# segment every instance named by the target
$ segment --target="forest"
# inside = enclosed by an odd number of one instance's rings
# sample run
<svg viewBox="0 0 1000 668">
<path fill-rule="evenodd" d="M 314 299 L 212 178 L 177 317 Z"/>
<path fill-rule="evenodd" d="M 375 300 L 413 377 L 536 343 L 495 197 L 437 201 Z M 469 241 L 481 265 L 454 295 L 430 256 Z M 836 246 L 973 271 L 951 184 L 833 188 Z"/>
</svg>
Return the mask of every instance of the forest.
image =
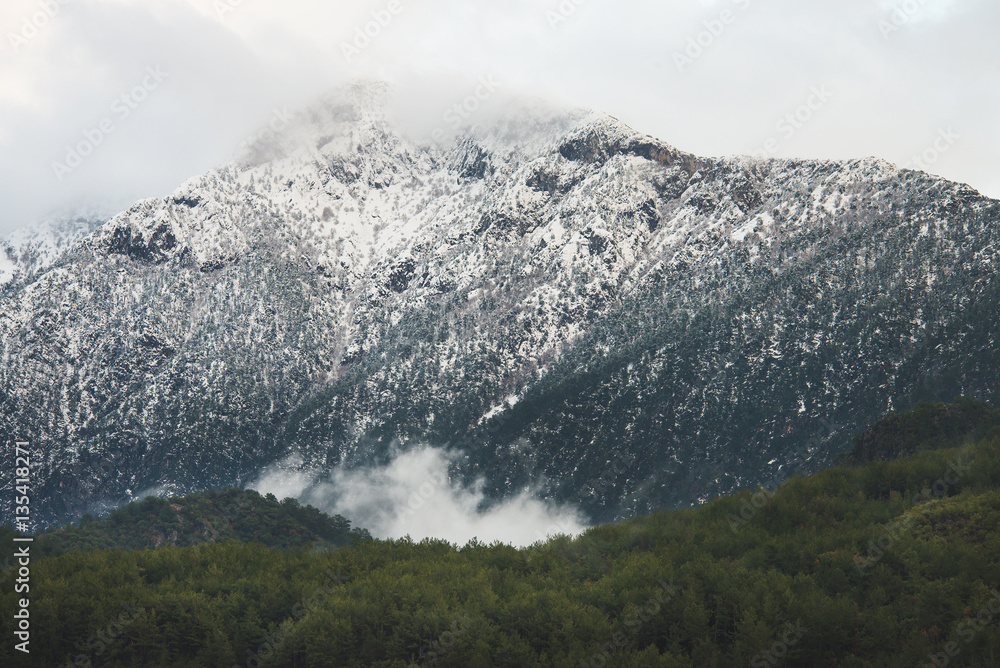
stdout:
<svg viewBox="0 0 1000 668">
<path fill-rule="evenodd" d="M 312 508 L 239 490 L 210 492 L 181 499 L 149 499 L 36 537 L 31 568 L 31 655 L 13 651 L 12 633 L 16 569 L 8 559 L 0 584 L 4 642 L 0 662 L 6 666 L 222 666 L 535 667 L 757 667 L 1000 666 L 1000 421 L 994 408 L 963 399 L 951 404 L 920 404 L 909 412 L 890 415 L 861 434 L 843 464 L 808 477 L 793 476 L 776 489 L 745 490 L 691 509 L 657 512 L 616 524 L 593 527 L 579 537 L 557 536 L 521 549 L 497 543 L 373 539 L 343 518 L 329 518 Z M 6 550 L 15 534 L 7 526 L 0 533 Z"/>
</svg>

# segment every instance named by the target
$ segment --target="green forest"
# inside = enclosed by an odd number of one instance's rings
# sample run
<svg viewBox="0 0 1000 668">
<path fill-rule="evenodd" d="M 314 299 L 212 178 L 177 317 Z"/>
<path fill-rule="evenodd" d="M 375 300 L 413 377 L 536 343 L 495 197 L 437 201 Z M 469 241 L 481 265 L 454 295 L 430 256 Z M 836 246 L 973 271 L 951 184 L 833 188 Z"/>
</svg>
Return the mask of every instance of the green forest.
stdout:
<svg viewBox="0 0 1000 668">
<path fill-rule="evenodd" d="M 31 655 L 13 649 L 16 571 L 9 558 L 0 583 L 3 637 L 0 666 L 228 667 L 237 666 L 519 667 L 755 667 L 1000 666 L 1000 415 L 991 407 L 962 399 L 952 404 L 922 404 L 907 413 L 892 415 L 860 434 L 842 465 L 808 477 L 794 476 L 776 489 L 747 490 L 691 509 L 658 513 L 591 529 L 576 538 L 559 536 L 523 549 L 474 541 L 461 546 L 433 540 L 374 540 L 343 518 L 329 518 L 310 507 L 234 489 L 177 499 L 149 499 L 35 538 L 30 579 Z M 0 530 L 6 551 L 15 534 L 9 527 Z"/>
<path fill-rule="evenodd" d="M 78 525 L 69 525 L 37 536 L 34 551 L 37 556 L 53 556 L 73 551 L 99 549 L 134 549 L 193 545 L 209 542 L 256 542 L 269 547 L 288 548 L 308 545 L 319 548 L 350 545 L 357 540 L 371 540 L 367 530 L 351 528 L 351 522 L 339 515 L 331 517 L 310 506 L 303 506 L 290 497 L 280 502 L 272 495 L 262 496 L 255 491 L 230 488 L 169 499 L 150 497 L 115 510 L 102 520 L 86 514 Z"/>
</svg>

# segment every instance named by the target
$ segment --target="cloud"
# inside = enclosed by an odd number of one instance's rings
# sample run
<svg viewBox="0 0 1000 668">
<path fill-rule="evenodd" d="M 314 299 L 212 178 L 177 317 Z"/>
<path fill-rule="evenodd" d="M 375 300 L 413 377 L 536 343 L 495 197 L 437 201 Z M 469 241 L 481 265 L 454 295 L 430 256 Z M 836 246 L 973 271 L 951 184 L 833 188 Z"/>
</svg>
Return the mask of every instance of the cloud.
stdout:
<svg viewBox="0 0 1000 668">
<path fill-rule="evenodd" d="M 775 124 L 816 85 L 836 89 L 836 99 L 780 149 L 778 157 L 852 158 L 873 155 L 904 165 L 949 125 L 963 138 L 933 168 L 944 177 L 970 183 L 988 195 L 1000 196 L 1000 125 L 1000 74 L 995 33 L 1000 5 L 986 0 L 845 0 L 839 3 L 805 3 L 788 0 L 707 0 L 694 3 L 574 0 L 498 0 L 472 3 L 455 0 L 289 0 L 280 4 L 250 0 L 6 0 L 0 14 L 0 232 L 28 223 L 49 209 L 85 201 L 118 202 L 163 195 L 187 179 L 223 162 L 247 134 L 268 121 L 275 108 L 297 109 L 353 77 L 381 78 L 406 86 L 433 79 L 474 81 L 482 76 L 496 77 L 508 94 L 542 94 L 559 103 L 597 108 L 687 151 L 713 156 L 751 152 L 775 132 Z M 108 114 L 111 103 L 136 85 L 147 66 L 162 66 L 171 77 L 68 178 L 58 181 L 51 166 Z M 451 103 L 452 91 L 428 85 L 423 106 L 432 112 Z M 703 45 L 693 63 L 679 71 L 675 58 L 693 43 Z M 879 27 L 902 15 L 889 35 Z M 719 29 L 725 11 L 733 18 Z M 47 17 L 42 6 L 59 8 Z"/>
<path fill-rule="evenodd" d="M 577 535 L 587 527 L 579 511 L 538 499 L 530 489 L 497 503 L 486 504 L 482 480 L 468 488 L 449 478 L 449 468 L 455 456 L 440 448 L 424 447 L 398 454 L 386 465 L 353 469 L 338 469 L 330 474 L 318 474 L 301 469 L 302 460 L 291 458 L 265 471 L 252 488 L 262 493 L 271 493 L 280 498 L 293 497 L 329 513 L 341 514 L 380 538 L 399 538 L 407 535 L 416 540 L 432 537 L 463 545 L 474 537 L 484 542 L 500 541 L 522 547 L 556 534 Z"/>
</svg>

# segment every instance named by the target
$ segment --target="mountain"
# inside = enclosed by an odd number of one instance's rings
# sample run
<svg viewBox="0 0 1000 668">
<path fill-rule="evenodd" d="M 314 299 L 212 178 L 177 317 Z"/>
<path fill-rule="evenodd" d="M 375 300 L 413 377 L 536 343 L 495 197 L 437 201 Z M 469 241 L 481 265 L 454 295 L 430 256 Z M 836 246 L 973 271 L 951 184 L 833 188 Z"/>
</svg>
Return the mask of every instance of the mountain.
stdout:
<svg viewBox="0 0 1000 668">
<path fill-rule="evenodd" d="M 952 449 L 928 450 L 900 459 L 836 468 L 789 481 L 776 490 L 746 491 L 678 512 L 658 512 L 614 525 L 593 527 L 579 537 L 558 536 L 521 549 L 473 540 L 461 546 L 437 540 L 366 540 L 338 550 L 276 549 L 234 542 L 128 551 L 91 551 L 40 558 L 31 546 L 31 657 L 4 643 L 0 658 L 7 666 L 320 666 L 577 668 L 603 666 L 683 668 L 701 667 L 944 666 L 994 667 L 1000 650 L 1000 533 L 1000 429 L 994 428 L 980 441 Z M 0 572 L 0 605 L 19 610 L 15 567 Z M 16 619 L 0 616 L 0 633 L 14 634 Z M 975 424 L 955 420 L 957 431 L 974 432 Z M 917 450 L 921 441 L 903 439 L 903 450 Z M 920 422 L 924 416 L 903 414 L 896 420 Z M 9 540 L 13 532 L 0 526 L 0 539 Z"/>
<path fill-rule="evenodd" d="M 961 395 L 994 401 L 998 369 L 998 203 L 964 186 L 872 159 L 845 162 L 696 157 L 633 130 L 606 114 L 520 102 L 439 143 L 412 139 L 394 118 L 391 87 L 361 82 L 302 112 L 276 140 L 251 146 L 239 159 L 186 183 L 167 198 L 139 201 L 60 256 L 59 262 L 0 293 L 0 418 L 3 430 L 32 442 L 35 519 L 46 523 L 104 510 L 148 493 L 179 493 L 250 483 L 275 462 L 313 472 L 385 461 L 395 450 L 429 442 L 458 452 L 452 473 L 457 480 L 483 479 L 491 499 L 530 488 L 548 498 L 572 502 L 600 521 L 703 502 L 714 496 L 826 466 L 852 447 L 851 436 L 886 411 Z M 0 507 L 9 512 L 11 480 L 3 481 Z"/>
<path fill-rule="evenodd" d="M 0 239 L 0 289 L 12 283 L 27 280 L 46 269 L 76 244 L 111 218 L 111 214 L 96 210 L 52 216 L 35 225 L 18 229 Z"/>
</svg>

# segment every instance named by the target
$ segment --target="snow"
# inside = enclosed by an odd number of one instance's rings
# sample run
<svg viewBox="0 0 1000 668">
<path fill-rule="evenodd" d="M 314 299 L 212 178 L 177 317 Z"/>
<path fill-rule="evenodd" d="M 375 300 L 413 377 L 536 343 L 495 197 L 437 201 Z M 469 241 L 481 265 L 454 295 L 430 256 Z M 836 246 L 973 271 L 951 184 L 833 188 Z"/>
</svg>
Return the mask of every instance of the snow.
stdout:
<svg viewBox="0 0 1000 668">
<path fill-rule="evenodd" d="M 21 228 L 0 239 L 0 287 L 15 280 L 27 278 L 31 275 L 44 270 L 107 220 L 108 214 L 100 210 L 84 210 L 77 213 L 67 214 L 51 217 L 33 225 Z"/>
<path fill-rule="evenodd" d="M 695 158 L 638 133 L 605 114 L 528 104 L 508 118 L 483 118 L 439 145 L 406 137 L 379 110 L 382 90 L 357 89 L 297 118 L 283 136 L 183 185 L 168 197 L 137 202 L 86 237 L 86 230 L 9 237 L 0 244 L 0 283 L 24 280 L 2 303 L 3 383 L 27 387 L 39 406 L 25 404 L 42 432 L 59 422 L 61 443 L 95 432 L 99 420 L 128 425 L 147 448 L 165 444 L 163 416 L 180 403 L 202 410 L 191 429 L 206 431 L 240 420 L 262 420 L 262 432 L 360 365 L 372 402 L 343 410 L 350 427 L 341 442 L 315 444 L 345 458 L 364 448 L 360 435 L 381 421 L 393 398 L 416 391 L 438 422 L 475 387 L 475 424 L 507 410 L 577 342 L 619 313 L 614 310 L 653 293 L 670 316 L 725 304 L 718 290 L 739 284 L 751 289 L 801 262 L 804 302 L 830 305 L 826 322 L 808 308 L 765 320 L 778 307 L 760 303 L 722 330 L 757 334 L 754 351 L 716 362 L 702 359 L 706 372 L 748 364 L 755 373 L 787 363 L 801 366 L 802 354 L 856 349 L 830 334 L 848 328 L 854 304 L 837 303 L 854 276 L 870 277 L 892 239 L 912 243 L 907 221 L 878 216 L 886 197 L 919 197 L 927 185 L 900 186 L 896 167 L 874 160 L 848 162 Z M 942 263 L 962 252 L 967 234 L 961 223 L 926 205 L 918 232 L 940 244 Z M 691 394 L 691 405 L 675 406 L 674 425 L 738 399 L 734 396 Z M 939 290 L 946 277 L 937 266 L 906 277 L 915 290 Z M 818 398 L 835 391 L 796 387 L 797 414 L 821 410 Z M 855 226 L 857 259 L 831 235 L 831 221 Z M 635 382 L 675 383 L 663 367 L 635 364 Z M 163 362 L 147 360 L 136 341 L 148 333 L 163 350 Z M 250 455 L 241 445 L 215 441 L 197 446 L 227 452 L 233 461 Z M 70 470 L 78 455 L 75 447 L 51 455 L 53 470 Z M 28 324 L 52 318 L 51 336 L 30 342 Z M 166 230 L 177 239 L 148 258 L 141 253 Z M 584 353 L 609 355 L 624 341 L 602 340 Z M 973 261 L 989 267 L 997 248 L 983 243 Z M 132 255 L 111 243 L 124 235 L 137 247 Z M 108 394 L 111 378 L 129 394 Z M 488 167 L 461 171 L 479 157 Z M 623 336 L 642 335 L 640 321 Z M 922 330 L 923 317 L 906 321 Z"/>
</svg>

